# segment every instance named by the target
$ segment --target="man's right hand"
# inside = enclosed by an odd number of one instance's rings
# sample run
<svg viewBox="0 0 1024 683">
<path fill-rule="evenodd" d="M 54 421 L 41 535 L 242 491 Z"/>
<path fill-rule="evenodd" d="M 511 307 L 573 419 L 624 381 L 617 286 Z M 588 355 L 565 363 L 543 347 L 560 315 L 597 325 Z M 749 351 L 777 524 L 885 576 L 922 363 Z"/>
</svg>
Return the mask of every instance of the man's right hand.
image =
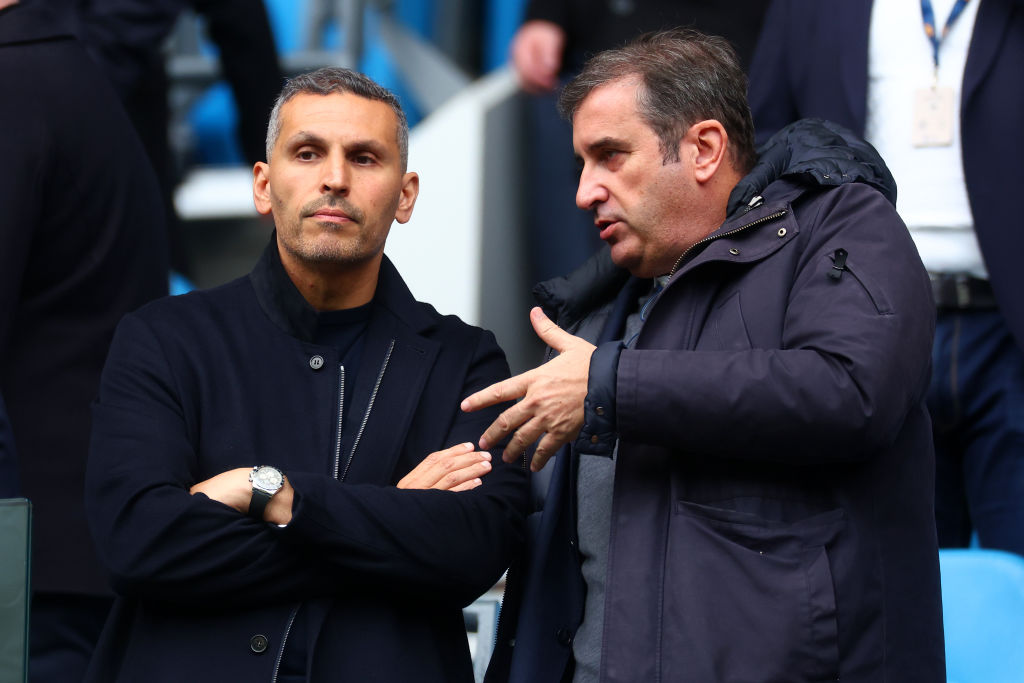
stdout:
<svg viewBox="0 0 1024 683">
<path fill-rule="evenodd" d="M 481 485 L 481 477 L 491 471 L 491 454 L 486 451 L 475 451 L 473 443 L 462 443 L 444 450 L 432 453 L 397 483 L 399 489 L 434 489 L 454 491 L 466 491 Z"/>
<path fill-rule="evenodd" d="M 542 20 L 532 20 L 523 24 L 516 33 L 513 39 L 511 53 L 512 59 L 521 87 L 527 92 L 536 94 L 553 91 L 558 84 L 558 73 L 561 67 L 566 38 L 564 30 L 556 24 Z"/>
</svg>

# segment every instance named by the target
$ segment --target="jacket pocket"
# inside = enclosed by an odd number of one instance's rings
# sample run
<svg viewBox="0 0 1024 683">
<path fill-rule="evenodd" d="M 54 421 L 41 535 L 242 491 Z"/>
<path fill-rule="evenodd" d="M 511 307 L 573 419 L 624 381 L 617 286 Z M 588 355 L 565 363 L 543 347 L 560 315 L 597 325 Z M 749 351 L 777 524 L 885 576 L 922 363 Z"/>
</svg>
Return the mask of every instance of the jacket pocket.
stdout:
<svg viewBox="0 0 1024 683">
<path fill-rule="evenodd" d="M 827 549 L 846 523 L 843 510 L 834 510 L 795 522 L 767 520 L 751 514 L 680 501 L 676 502 L 668 544 L 662 620 L 662 680 L 705 680 L 723 683 L 758 682 L 798 682 L 834 680 L 838 677 L 838 637 L 834 585 Z"/>
<path fill-rule="evenodd" d="M 830 276 L 839 281 L 846 277 L 851 278 L 865 293 L 879 315 L 890 315 L 894 313 L 893 307 L 885 293 L 885 289 L 877 283 L 868 268 L 864 267 L 864 264 L 846 254 L 840 258 L 838 252 L 842 250 L 830 253 L 827 257 L 830 261 Z"/>
<path fill-rule="evenodd" d="M 751 341 L 743 315 L 740 299 L 740 292 L 736 291 L 711 311 L 695 350 L 702 351 L 749 351 L 752 347 Z"/>
</svg>

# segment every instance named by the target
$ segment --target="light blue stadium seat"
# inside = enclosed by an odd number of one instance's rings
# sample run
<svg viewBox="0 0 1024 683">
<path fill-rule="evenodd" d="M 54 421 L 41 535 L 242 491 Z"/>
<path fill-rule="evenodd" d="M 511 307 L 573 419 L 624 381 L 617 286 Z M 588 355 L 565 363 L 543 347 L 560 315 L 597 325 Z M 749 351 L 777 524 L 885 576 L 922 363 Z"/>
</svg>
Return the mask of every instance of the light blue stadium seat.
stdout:
<svg viewBox="0 0 1024 683">
<path fill-rule="evenodd" d="M 484 40 L 482 48 L 482 58 L 484 71 L 488 72 L 504 65 L 508 60 L 511 40 L 522 21 L 526 6 L 526 0 L 487 0 L 484 5 Z"/>
<path fill-rule="evenodd" d="M 303 38 L 307 30 L 306 23 L 308 19 L 309 9 L 307 0 L 264 0 L 265 5 L 279 54 L 284 55 L 291 54 L 303 48 Z"/>
<path fill-rule="evenodd" d="M 979 549 L 946 549 L 939 552 L 941 572 L 947 672 L 948 683 L 1024 683 L 1024 558 L 1007 552 Z"/>
<path fill-rule="evenodd" d="M 169 295 L 178 295 L 187 293 L 195 289 L 194 284 L 187 278 L 183 275 L 175 271 L 171 271 L 169 275 Z"/>
</svg>

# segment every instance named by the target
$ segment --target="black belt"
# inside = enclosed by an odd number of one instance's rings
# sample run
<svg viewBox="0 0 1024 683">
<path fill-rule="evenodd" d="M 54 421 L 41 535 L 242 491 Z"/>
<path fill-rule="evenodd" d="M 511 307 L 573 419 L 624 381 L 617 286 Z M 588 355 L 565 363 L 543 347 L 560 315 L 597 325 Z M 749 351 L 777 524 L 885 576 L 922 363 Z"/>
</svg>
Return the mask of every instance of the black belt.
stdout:
<svg viewBox="0 0 1024 683">
<path fill-rule="evenodd" d="M 996 303 L 992 288 L 988 280 L 975 277 L 965 273 L 929 273 L 935 304 L 939 310 L 979 310 L 996 308 Z"/>
</svg>

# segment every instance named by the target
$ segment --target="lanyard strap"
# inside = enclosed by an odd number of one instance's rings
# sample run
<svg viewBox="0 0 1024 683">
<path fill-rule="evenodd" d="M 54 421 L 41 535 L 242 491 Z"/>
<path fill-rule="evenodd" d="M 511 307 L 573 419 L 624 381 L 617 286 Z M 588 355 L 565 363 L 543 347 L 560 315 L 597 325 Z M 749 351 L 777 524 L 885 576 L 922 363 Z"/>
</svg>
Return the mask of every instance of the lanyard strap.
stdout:
<svg viewBox="0 0 1024 683">
<path fill-rule="evenodd" d="M 937 33 L 933 7 L 930 0 L 921 0 L 921 7 L 925 33 L 932 44 L 933 50 L 933 62 L 937 71 L 939 63 L 939 49 L 941 42 L 947 35 L 952 25 L 960 15 L 970 0 L 956 0 L 953 6 L 940 35 Z"/>
</svg>

